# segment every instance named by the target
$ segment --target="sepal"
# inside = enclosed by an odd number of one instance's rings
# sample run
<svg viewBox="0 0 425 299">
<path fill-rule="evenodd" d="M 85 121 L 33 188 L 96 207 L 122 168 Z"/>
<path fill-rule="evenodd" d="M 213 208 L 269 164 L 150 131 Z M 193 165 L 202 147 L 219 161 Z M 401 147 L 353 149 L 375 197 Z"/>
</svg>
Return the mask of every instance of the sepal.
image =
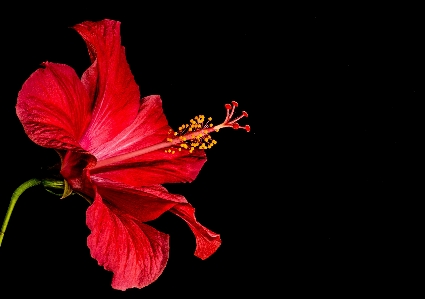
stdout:
<svg viewBox="0 0 425 299">
<path fill-rule="evenodd" d="M 71 187 L 66 180 L 46 179 L 42 179 L 42 184 L 46 190 L 47 191 L 58 196 L 61 196 L 61 199 L 65 198 L 72 194 L 73 191 Z"/>
</svg>

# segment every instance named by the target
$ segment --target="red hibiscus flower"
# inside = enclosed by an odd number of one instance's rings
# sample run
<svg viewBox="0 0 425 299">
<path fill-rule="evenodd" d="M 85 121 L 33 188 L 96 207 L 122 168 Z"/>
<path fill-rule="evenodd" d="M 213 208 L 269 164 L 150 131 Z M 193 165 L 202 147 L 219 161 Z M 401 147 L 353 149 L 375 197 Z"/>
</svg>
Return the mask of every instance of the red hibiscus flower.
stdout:
<svg viewBox="0 0 425 299">
<path fill-rule="evenodd" d="M 158 217 L 168 210 L 185 220 L 196 237 L 196 256 L 204 260 L 215 252 L 221 243 L 220 236 L 204 227 L 196 221 L 193 208 L 183 196 L 169 193 L 161 184 L 165 183 L 192 182 L 207 159 L 203 150 L 215 144 L 209 133 L 224 127 L 243 128 L 249 131 L 249 126 L 240 127 L 236 122 L 247 113 L 232 121 L 232 116 L 237 103 L 227 104 L 227 118 L 221 125 L 214 126 L 199 116 L 175 132 L 169 127 L 162 110 L 160 97 L 155 95 L 140 99 L 139 91 L 126 60 L 124 49 L 120 40 L 120 22 L 105 20 L 98 22 L 85 22 L 74 27 L 86 42 L 92 63 L 79 80 L 74 70 L 67 65 L 45 62 L 42 68 L 35 71 L 24 84 L 19 94 L 16 108 L 18 116 L 28 136 L 40 146 L 57 149 L 62 161 L 60 173 L 73 191 L 93 200 L 86 214 L 87 224 L 91 232 L 88 238 L 88 246 L 92 255 L 105 269 L 113 272 L 112 288 L 123 290 L 134 287 L 141 288 L 155 281 L 162 272 L 168 259 L 169 247 L 169 236 L 144 223 Z"/>
</svg>

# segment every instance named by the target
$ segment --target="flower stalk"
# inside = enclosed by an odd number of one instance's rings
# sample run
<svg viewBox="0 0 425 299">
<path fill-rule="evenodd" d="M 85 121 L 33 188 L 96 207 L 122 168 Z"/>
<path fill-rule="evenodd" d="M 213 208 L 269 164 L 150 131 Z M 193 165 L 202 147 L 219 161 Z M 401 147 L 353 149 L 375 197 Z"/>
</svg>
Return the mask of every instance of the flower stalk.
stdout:
<svg viewBox="0 0 425 299">
<path fill-rule="evenodd" d="M 9 206 L 1 228 L 0 235 L 0 246 L 1 246 L 4 235 L 11 215 L 15 205 L 18 199 L 23 192 L 29 188 L 40 184 L 41 180 L 35 178 L 27 181 L 22 184 L 13 192 Z"/>
</svg>

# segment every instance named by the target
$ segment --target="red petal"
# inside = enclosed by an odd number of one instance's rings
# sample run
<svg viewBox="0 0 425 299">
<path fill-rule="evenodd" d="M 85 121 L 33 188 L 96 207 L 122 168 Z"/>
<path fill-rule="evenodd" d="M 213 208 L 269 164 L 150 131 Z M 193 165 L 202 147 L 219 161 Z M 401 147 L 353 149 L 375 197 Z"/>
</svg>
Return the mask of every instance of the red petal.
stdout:
<svg viewBox="0 0 425 299">
<path fill-rule="evenodd" d="M 156 95 L 151 95 L 142 99 L 138 114 L 134 122 L 127 127 L 114 138 L 111 140 L 101 145 L 91 153 L 100 161 L 115 156 L 135 151 L 164 141 L 168 136 L 168 131 L 170 128 L 162 109 L 162 102 L 160 96 Z"/>
<path fill-rule="evenodd" d="M 177 183 L 190 182 L 195 179 L 206 160 L 205 152 L 198 150 L 191 153 L 188 151 L 177 152 L 174 154 L 165 153 L 162 149 L 157 151 L 145 154 L 130 160 L 128 162 L 93 170 L 91 173 L 93 177 L 108 179 L 132 186 L 145 186 L 168 183 Z"/>
<path fill-rule="evenodd" d="M 86 43 L 88 48 L 92 64 L 82 76 L 82 82 L 86 87 L 91 98 L 95 99 L 95 104 L 91 123 L 81 143 L 85 149 L 91 152 L 99 146 L 113 138 L 121 131 L 132 123 L 136 116 L 140 105 L 140 95 L 138 87 L 127 63 L 124 49 L 121 45 L 120 32 L 120 23 L 115 21 L 108 20 L 104 20 L 99 22 L 84 22 L 73 27 L 82 36 Z"/>
<path fill-rule="evenodd" d="M 41 68 L 35 71 L 23 85 L 22 89 L 19 93 L 16 108 L 17 114 L 29 138 L 39 145 L 51 148 L 82 151 L 79 141 L 90 119 L 90 112 L 91 102 L 83 85 L 73 69 L 67 65 L 51 63 L 44 63 L 45 68 Z"/>
<path fill-rule="evenodd" d="M 146 187 L 135 188 L 115 182 L 106 180 L 93 178 L 93 182 L 96 184 L 98 192 L 103 196 L 104 202 L 109 204 L 122 212 L 131 216 L 143 222 L 154 220 L 177 204 L 187 202 L 183 196 L 169 193 L 164 187 L 157 185 Z"/>
<path fill-rule="evenodd" d="M 103 198 L 105 203 L 124 213 L 141 221 L 147 221 L 154 220 L 163 213 L 168 210 L 177 215 L 187 222 L 194 234 L 196 239 L 197 247 L 195 253 L 196 256 L 202 259 L 206 259 L 217 250 L 221 243 L 220 235 L 215 233 L 201 225 L 196 219 L 194 214 L 195 210 L 187 201 L 183 196 L 169 193 L 164 187 L 158 185 L 140 188 L 135 188 L 115 182 L 96 178 L 93 180 Z"/>
<path fill-rule="evenodd" d="M 156 230 L 148 225 L 144 224 L 114 208 L 104 204 L 101 197 L 97 193 L 94 203 L 87 209 L 87 224 L 92 233 L 88 238 L 88 244 L 92 257 L 96 259 L 99 265 L 104 266 L 105 269 L 114 273 L 112 283 L 112 287 L 119 290 L 124 290 L 135 287 L 140 288 L 144 287 L 155 281 L 162 272 L 168 259 L 169 247 L 169 236 Z"/>
<path fill-rule="evenodd" d="M 194 214 L 195 210 L 189 203 L 179 204 L 174 206 L 170 211 L 185 220 L 191 229 L 195 236 L 197 245 L 194 255 L 204 260 L 214 253 L 218 248 L 221 244 L 220 235 L 215 233 L 201 225 L 199 222 L 197 222 Z"/>
<path fill-rule="evenodd" d="M 133 186 L 146 186 L 165 183 L 190 182 L 195 179 L 206 160 L 205 151 L 197 150 L 192 153 L 186 150 L 173 154 L 165 153 L 163 149 L 158 151 L 147 153 L 123 162 L 93 170 L 90 174 L 103 178 L 119 182 Z M 163 141 L 169 136 L 168 131 L 170 128 L 163 113 L 161 105 L 161 100 L 159 96 L 151 96 L 144 98 L 138 115 L 134 122 L 125 129 L 112 140 L 99 147 L 93 153 L 100 161 L 104 159 L 138 150 Z"/>
</svg>

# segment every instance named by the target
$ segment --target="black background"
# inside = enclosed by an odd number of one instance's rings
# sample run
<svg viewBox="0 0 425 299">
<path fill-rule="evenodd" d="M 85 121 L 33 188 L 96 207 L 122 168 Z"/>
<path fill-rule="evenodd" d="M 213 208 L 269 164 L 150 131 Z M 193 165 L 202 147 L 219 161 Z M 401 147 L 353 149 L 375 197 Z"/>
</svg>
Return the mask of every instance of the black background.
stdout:
<svg viewBox="0 0 425 299">
<path fill-rule="evenodd" d="M 122 3 L 90 9 L 75 3 L 67 7 L 34 7 L 10 11 L 11 19 L 2 19 L 3 71 L 1 122 L 4 129 L 2 146 L 3 164 L 1 214 L 5 214 L 12 191 L 23 182 L 39 174 L 41 169 L 57 162 L 56 152 L 33 144 L 24 132 L 15 112 L 16 97 L 24 81 L 46 60 L 71 65 L 80 76 L 90 63 L 85 44 L 71 26 L 87 20 L 96 21 L 107 18 L 121 21 L 121 35 L 129 64 L 142 95 L 161 94 L 164 111 L 171 126 L 176 128 L 197 114 L 211 115 L 216 122 L 225 116 L 224 104 L 236 99 L 250 117 L 243 122 L 251 125 L 252 132 L 225 130 L 216 135 L 218 145 L 207 152 L 208 160 L 194 183 L 165 186 L 172 192 L 184 195 L 197 210 L 197 220 L 222 236 L 223 244 L 213 256 L 203 262 L 193 255 L 195 244 L 193 235 L 185 223 L 173 215 L 165 214 L 150 224 L 171 236 L 170 257 L 166 269 L 156 282 L 141 290 L 115 291 L 110 286 L 112 274 L 101 267 L 91 258 L 86 242 L 89 231 L 85 224 L 86 202 L 77 196 L 60 200 L 39 187 L 26 191 L 18 201 L 1 248 L 0 263 L 1 293 L 18 295 L 30 290 L 35 296 L 66 293 L 118 297 L 138 297 L 171 295 L 193 297 L 260 292 L 266 297 L 273 290 L 284 296 L 298 294 L 342 295 L 372 289 L 377 292 L 416 289 L 420 279 L 411 273 L 419 269 L 418 254 L 423 234 L 419 204 L 424 198 L 414 191 L 420 182 L 418 150 L 421 113 L 419 103 L 423 101 L 423 71 L 422 58 L 423 22 L 415 7 L 294 7 L 238 6 L 126 5 Z"/>
</svg>

